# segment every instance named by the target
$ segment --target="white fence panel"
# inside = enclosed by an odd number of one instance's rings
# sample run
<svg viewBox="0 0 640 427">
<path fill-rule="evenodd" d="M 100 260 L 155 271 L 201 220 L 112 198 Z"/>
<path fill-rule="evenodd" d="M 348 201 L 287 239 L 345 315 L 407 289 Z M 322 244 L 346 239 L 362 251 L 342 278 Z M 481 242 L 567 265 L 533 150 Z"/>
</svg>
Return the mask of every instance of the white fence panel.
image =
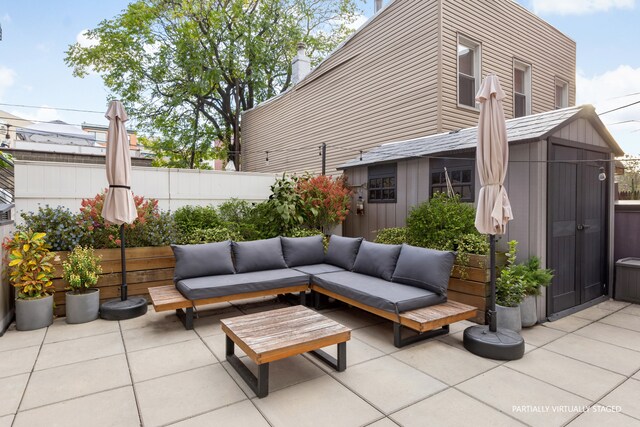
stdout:
<svg viewBox="0 0 640 427">
<path fill-rule="evenodd" d="M 185 205 L 218 205 L 231 198 L 244 199 L 250 201 L 262 201 L 270 196 L 270 187 L 278 176 L 277 174 L 158 168 L 132 167 L 132 191 L 137 195 L 158 199 L 160 208 L 164 210 L 174 210 Z M 16 221 L 20 221 L 19 212 L 36 210 L 39 205 L 64 206 L 75 212 L 79 210 L 82 198 L 91 198 L 108 186 L 104 165 L 32 161 L 15 161 L 15 195 Z"/>
</svg>

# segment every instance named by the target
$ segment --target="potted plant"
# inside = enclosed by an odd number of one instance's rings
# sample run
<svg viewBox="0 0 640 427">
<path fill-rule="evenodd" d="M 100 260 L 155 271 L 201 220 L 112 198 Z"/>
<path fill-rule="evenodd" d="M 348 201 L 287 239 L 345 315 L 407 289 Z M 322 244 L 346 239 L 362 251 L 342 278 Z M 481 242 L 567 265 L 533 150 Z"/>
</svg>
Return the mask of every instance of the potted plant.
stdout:
<svg viewBox="0 0 640 427">
<path fill-rule="evenodd" d="M 514 240 L 509 242 L 509 251 L 506 255 L 507 258 L 506 265 L 501 271 L 499 276 L 496 280 L 496 301 L 497 323 L 498 327 L 512 330 L 517 332 L 521 330 L 522 326 L 521 320 L 520 305 L 525 296 L 525 284 L 526 268 L 524 265 L 515 263 L 517 242 Z"/>
<path fill-rule="evenodd" d="M 69 286 L 66 295 L 66 322 L 71 324 L 84 323 L 97 319 L 99 312 L 100 293 L 98 288 L 94 288 L 102 271 L 100 263 L 100 257 L 95 255 L 93 248 L 89 247 L 76 246 L 69 254 L 66 261 L 62 262 L 63 272 L 63 277 Z"/>
<path fill-rule="evenodd" d="M 51 262 L 55 254 L 49 251 L 50 246 L 46 243 L 45 238 L 46 233 L 39 233 L 29 230 L 16 232 L 12 238 L 4 243 L 9 255 L 10 281 L 16 289 L 16 328 L 23 331 L 39 329 L 50 325 L 53 321 L 53 297 L 54 289 L 52 281 L 54 274 L 54 268 Z"/>
<path fill-rule="evenodd" d="M 549 269 L 544 269 L 540 268 L 540 262 L 539 257 L 530 257 L 524 265 L 524 277 L 525 297 L 520 305 L 521 309 L 521 321 L 523 327 L 531 327 L 537 323 L 536 302 L 536 296 L 541 295 L 541 287 L 545 287 L 549 285 L 553 278 L 553 271 Z"/>
</svg>

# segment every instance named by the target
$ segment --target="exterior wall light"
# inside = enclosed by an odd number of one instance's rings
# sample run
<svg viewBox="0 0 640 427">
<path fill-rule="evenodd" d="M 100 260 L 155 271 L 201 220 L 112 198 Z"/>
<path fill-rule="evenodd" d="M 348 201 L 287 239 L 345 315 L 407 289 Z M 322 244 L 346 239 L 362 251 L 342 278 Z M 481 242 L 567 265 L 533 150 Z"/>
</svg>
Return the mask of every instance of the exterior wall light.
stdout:
<svg viewBox="0 0 640 427">
<path fill-rule="evenodd" d="M 605 181 L 607 177 L 605 171 L 604 167 L 600 167 L 599 169 L 599 173 L 598 177 L 599 181 Z"/>
<path fill-rule="evenodd" d="M 357 200 L 356 203 L 356 215 L 363 215 L 365 214 L 365 210 L 364 201 L 361 195 L 359 195 Z"/>
</svg>

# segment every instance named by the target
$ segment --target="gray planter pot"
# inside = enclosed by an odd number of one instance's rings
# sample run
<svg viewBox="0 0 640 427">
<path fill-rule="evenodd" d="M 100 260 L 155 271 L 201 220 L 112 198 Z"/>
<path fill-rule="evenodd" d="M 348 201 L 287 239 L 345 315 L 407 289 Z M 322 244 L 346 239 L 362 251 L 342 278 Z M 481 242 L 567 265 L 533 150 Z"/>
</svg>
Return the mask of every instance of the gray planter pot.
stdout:
<svg viewBox="0 0 640 427">
<path fill-rule="evenodd" d="M 81 294 L 74 294 L 72 290 L 66 293 L 66 322 L 70 324 L 76 324 L 89 322 L 98 319 L 100 302 L 100 293 L 98 288 L 92 288 Z"/>
<path fill-rule="evenodd" d="M 497 318 L 497 327 L 499 328 L 508 329 L 517 332 L 521 331 L 522 327 L 520 310 L 520 306 L 512 307 L 506 307 L 496 304 Z"/>
<path fill-rule="evenodd" d="M 530 295 L 525 297 L 523 301 L 520 305 L 521 317 L 521 321 L 522 327 L 530 327 L 534 326 L 537 322 L 536 303 L 536 296 Z"/>
<path fill-rule="evenodd" d="M 46 297 L 37 299 L 16 299 L 16 329 L 18 330 L 25 331 L 34 330 L 46 327 L 53 323 L 53 296 L 51 295 Z"/>
</svg>

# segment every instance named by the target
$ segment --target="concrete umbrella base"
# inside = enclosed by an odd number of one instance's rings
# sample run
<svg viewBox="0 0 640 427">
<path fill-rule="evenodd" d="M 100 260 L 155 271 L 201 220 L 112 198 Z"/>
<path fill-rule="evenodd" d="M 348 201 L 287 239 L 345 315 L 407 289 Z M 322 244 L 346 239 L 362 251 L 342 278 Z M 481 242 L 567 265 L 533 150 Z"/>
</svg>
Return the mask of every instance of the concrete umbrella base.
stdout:
<svg viewBox="0 0 640 427">
<path fill-rule="evenodd" d="M 144 315 L 147 311 L 147 300 L 143 297 L 131 297 L 125 300 L 117 299 L 104 302 L 100 307 L 100 315 L 102 319 L 111 320 L 125 320 L 135 318 Z"/>
<path fill-rule="evenodd" d="M 524 354 L 525 346 L 524 339 L 517 333 L 511 330 L 498 328 L 495 332 L 491 332 L 489 325 L 479 325 L 466 328 L 463 335 L 463 342 L 465 349 L 476 355 L 487 358 L 498 360 L 516 360 L 522 358 Z"/>
</svg>

